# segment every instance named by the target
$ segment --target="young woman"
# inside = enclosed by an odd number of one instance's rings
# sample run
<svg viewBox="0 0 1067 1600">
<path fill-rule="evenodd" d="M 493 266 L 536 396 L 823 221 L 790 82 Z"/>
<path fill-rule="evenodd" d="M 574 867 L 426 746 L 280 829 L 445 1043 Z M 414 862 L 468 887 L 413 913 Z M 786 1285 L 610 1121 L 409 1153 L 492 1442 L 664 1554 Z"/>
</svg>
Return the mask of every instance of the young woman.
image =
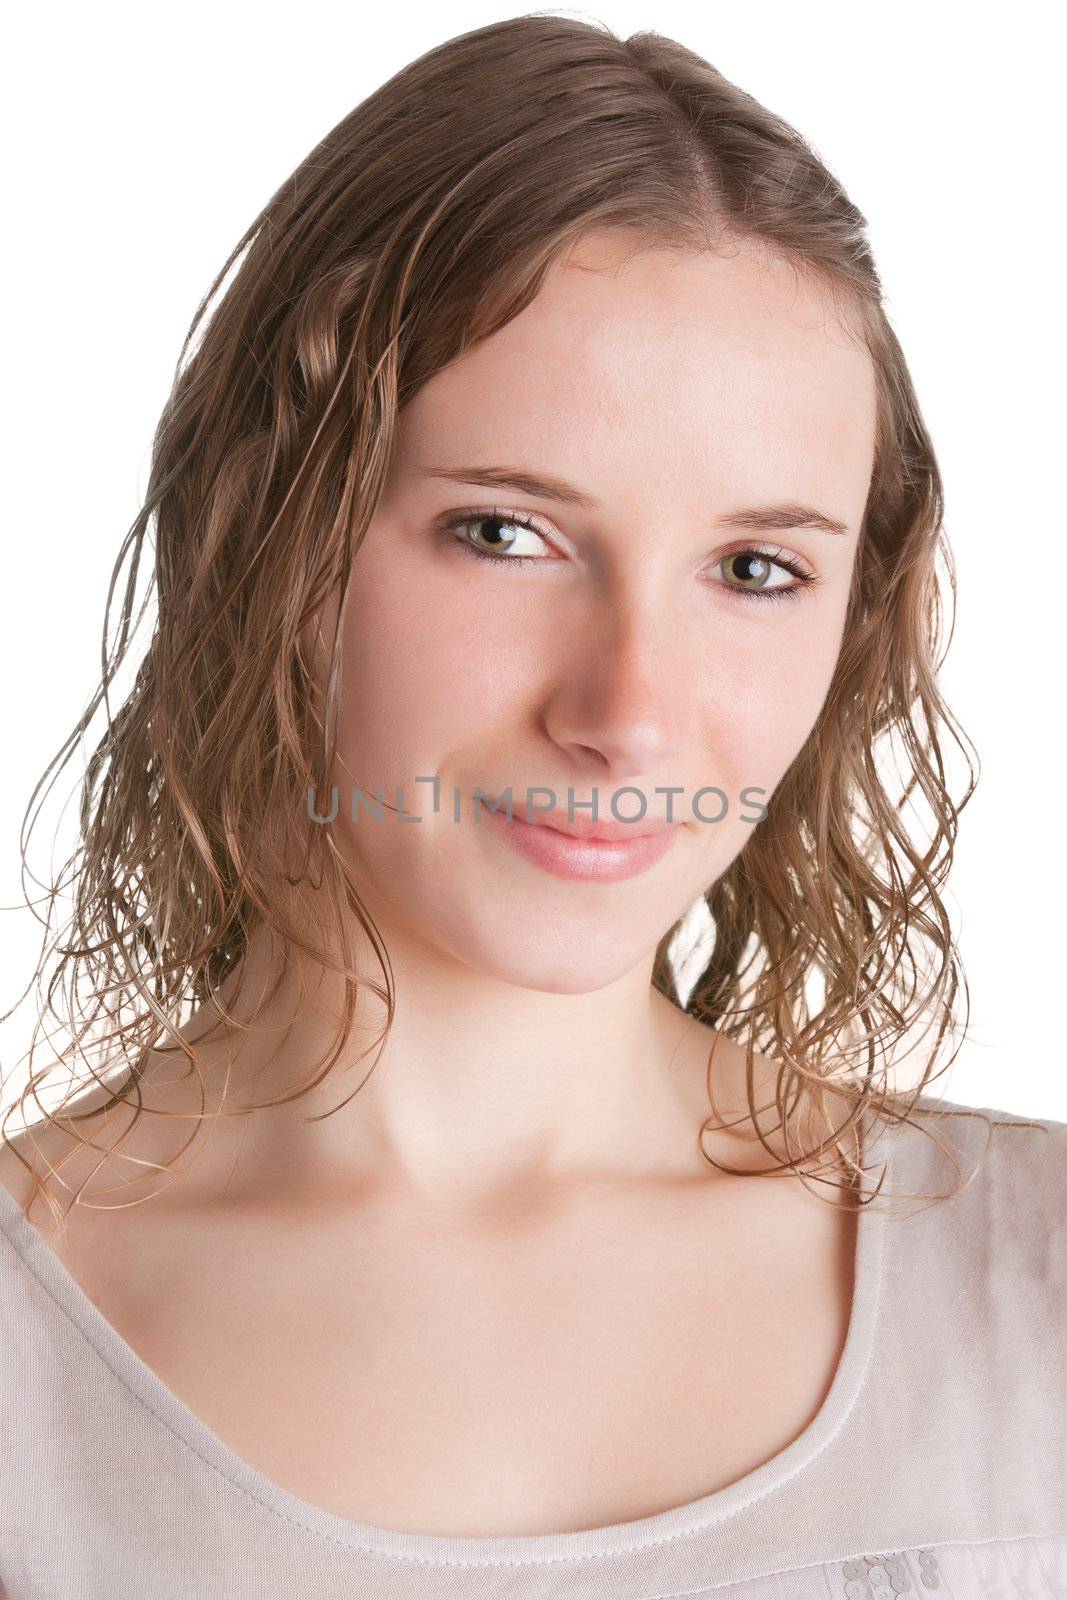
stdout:
<svg viewBox="0 0 1067 1600">
<path fill-rule="evenodd" d="M 198 1597 L 731 1597 L 1067 1595 L 1065 1363 L 1065 1125 L 942 1105 L 922 1093 L 954 1016 L 960 977 L 941 889 L 962 804 L 947 790 L 939 735 L 955 727 L 937 689 L 942 497 L 938 471 L 856 208 L 798 134 L 678 43 L 537 13 L 479 28 L 429 51 L 355 109 L 286 180 L 237 247 L 196 317 L 157 436 L 118 646 L 68 759 L 125 654 L 136 560 L 154 518 L 157 628 L 130 696 L 110 718 L 87 775 L 74 919 L 47 1000 L 70 979 L 72 1051 L 32 1072 L 0 1169 L 0 1576 L 9 1596 Z M 936 1034 L 919 1084 L 893 1086 L 893 1053 L 922 1025 Z M 921 789 L 929 835 L 909 832 L 902 800 Z M 241 265 L 187 354 L 205 308 L 239 256 Z M 50 1075 L 73 1069 L 71 1094 L 48 1102 Z M 711 943 L 686 948 L 699 909 Z"/>
</svg>

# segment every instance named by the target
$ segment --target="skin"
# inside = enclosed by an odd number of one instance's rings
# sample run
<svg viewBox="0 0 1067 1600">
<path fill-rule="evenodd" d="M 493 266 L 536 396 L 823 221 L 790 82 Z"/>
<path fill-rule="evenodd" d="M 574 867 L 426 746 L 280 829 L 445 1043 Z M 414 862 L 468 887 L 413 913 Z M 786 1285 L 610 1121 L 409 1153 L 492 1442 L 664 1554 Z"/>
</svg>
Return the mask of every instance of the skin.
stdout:
<svg viewBox="0 0 1067 1600">
<path fill-rule="evenodd" d="M 794 1179 L 758 1175 L 772 1160 L 734 1129 L 708 1129 L 703 1151 L 756 1177 L 720 1174 L 698 1150 L 711 1043 L 716 1104 L 726 1115 L 746 1112 L 742 1054 L 650 987 L 655 946 L 752 837 L 740 790 L 763 787 L 768 805 L 821 710 L 838 654 L 874 451 L 875 392 L 870 360 L 835 321 L 833 305 L 770 256 L 622 252 L 618 240 L 591 237 L 516 320 L 432 379 L 406 409 L 385 493 L 358 556 L 345 619 L 336 834 L 392 960 L 398 1007 L 386 1051 L 348 1106 L 316 1122 L 359 1086 L 383 1012 L 370 996 L 327 1087 L 255 1116 L 218 1118 L 179 1179 L 144 1205 L 104 1188 L 143 1176 L 142 1166 L 94 1182 L 57 1254 L 147 1365 L 246 1463 L 308 1502 L 383 1528 L 480 1536 L 567 1531 L 650 1515 L 737 1480 L 796 1438 L 823 1402 L 843 1349 L 852 1289 L 855 1215 Z M 686 807 L 670 852 L 641 875 L 611 885 L 557 880 L 451 812 L 451 795 L 542 785 L 583 798 L 633 784 L 665 816 L 667 785 L 687 796 L 713 782 L 735 800 L 721 824 L 701 826 Z M 236 1042 L 201 1046 L 211 1095 L 228 1067 L 233 1104 L 295 1089 L 331 1038 L 332 988 L 258 1004 L 272 952 L 254 938 L 236 1013 L 256 1021 Z M 439 525 L 453 513 L 496 506 L 537 520 L 518 547 L 545 559 L 514 570 L 467 557 Z M 600 504 L 596 511 L 425 477 L 422 467 L 510 465 L 568 480 Z M 738 599 L 727 553 L 778 548 L 820 581 L 780 604 Z M 807 502 L 846 525 L 839 536 L 803 527 L 766 535 L 715 527 L 728 510 L 783 500 Z M 157 1057 L 144 1090 L 149 1109 L 194 1113 L 201 1103 L 172 1058 Z M 174 1162 L 192 1124 L 146 1116 L 129 1147 L 141 1160 Z M 424 820 L 346 823 L 348 787 L 356 778 Z M 777 1064 L 757 1056 L 756 1103 L 770 1102 Z M 22 1201 L 25 1174 L 3 1150 L 0 1179 Z M 436 816 L 415 776 L 433 774 L 446 801 Z M 80 1154 L 62 1170 L 73 1187 L 92 1171 Z M 128 1117 L 81 1132 L 112 1143 Z M 64 1156 L 47 1130 L 38 1142 L 53 1162 Z M 181 1030 L 199 1041 L 208 1012 Z"/>
</svg>

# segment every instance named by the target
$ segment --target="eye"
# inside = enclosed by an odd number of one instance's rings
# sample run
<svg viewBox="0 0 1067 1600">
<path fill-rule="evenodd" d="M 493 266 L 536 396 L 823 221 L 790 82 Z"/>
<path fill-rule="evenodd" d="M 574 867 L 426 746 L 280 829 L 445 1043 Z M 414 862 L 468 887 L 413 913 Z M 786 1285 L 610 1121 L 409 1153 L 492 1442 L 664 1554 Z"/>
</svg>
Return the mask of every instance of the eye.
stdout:
<svg viewBox="0 0 1067 1600">
<path fill-rule="evenodd" d="M 772 552 L 754 548 L 735 550 L 720 558 L 715 566 L 727 568 L 740 566 L 741 570 L 733 574 L 742 581 L 721 584 L 742 601 L 775 602 L 792 598 L 804 589 L 822 581 L 785 555 L 780 548 Z M 794 578 L 795 582 L 783 584 L 771 581 L 774 568 Z"/>
<path fill-rule="evenodd" d="M 460 537 L 455 540 L 464 554 L 480 559 L 515 565 L 542 558 L 522 546 L 539 541 L 543 544 L 547 536 L 540 533 L 532 520 L 518 513 L 507 512 L 494 508 L 488 511 L 466 510 L 456 515 L 443 525 L 445 531 L 459 533 Z M 483 540 L 489 548 L 483 548 L 474 542 L 470 534 L 471 529 L 477 530 L 476 537 Z M 521 533 L 515 534 L 514 529 L 521 529 Z"/>
<path fill-rule="evenodd" d="M 442 524 L 443 531 L 456 534 L 454 541 L 464 555 L 480 560 L 517 566 L 539 561 L 543 564 L 552 558 L 537 552 L 538 543 L 543 548 L 550 535 L 541 532 L 531 517 L 494 507 L 490 509 L 467 508 L 454 514 Z M 733 574 L 738 581 L 720 581 L 712 586 L 724 590 L 742 603 L 754 602 L 764 604 L 784 601 L 823 581 L 786 555 L 780 547 L 770 551 L 755 547 L 745 547 L 727 552 L 714 566 L 722 568 L 741 568 Z M 774 568 L 795 580 L 784 584 L 771 579 Z M 534 551 L 522 548 L 534 542 Z"/>
</svg>

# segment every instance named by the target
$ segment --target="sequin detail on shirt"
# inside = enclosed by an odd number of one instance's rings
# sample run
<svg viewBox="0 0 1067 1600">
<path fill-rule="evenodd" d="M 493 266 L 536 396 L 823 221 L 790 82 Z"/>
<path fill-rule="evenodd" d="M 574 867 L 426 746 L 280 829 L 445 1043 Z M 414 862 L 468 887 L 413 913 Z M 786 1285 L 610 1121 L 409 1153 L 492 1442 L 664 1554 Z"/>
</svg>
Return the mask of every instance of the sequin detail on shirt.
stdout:
<svg viewBox="0 0 1067 1600">
<path fill-rule="evenodd" d="M 911 1568 L 904 1551 L 866 1555 L 844 1563 L 840 1569 L 846 1585 L 841 1592 L 845 1600 L 894 1600 L 897 1595 L 916 1592 Z M 912 1552 L 920 1567 L 918 1577 L 921 1590 L 932 1591 L 940 1588 L 941 1580 L 937 1560 L 931 1549 L 925 1547 Z"/>
</svg>

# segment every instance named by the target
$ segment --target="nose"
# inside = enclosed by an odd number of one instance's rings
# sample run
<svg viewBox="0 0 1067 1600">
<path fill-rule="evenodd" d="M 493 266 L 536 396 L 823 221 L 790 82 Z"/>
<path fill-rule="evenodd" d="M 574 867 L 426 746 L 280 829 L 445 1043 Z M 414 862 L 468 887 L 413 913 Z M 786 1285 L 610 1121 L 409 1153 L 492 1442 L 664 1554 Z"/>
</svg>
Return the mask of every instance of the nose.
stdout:
<svg viewBox="0 0 1067 1600">
<path fill-rule="evenodd" d="M 602 613 L 563 654 L 563 661 L 545 707 L 544 723 L 547 733 L 566 754 L 575 770 L 621 782 L 654 775 L 656 783 L 684 782 L 682 758 L 693 720 L 695 661 L 687 646 L 685 630 L 671 620 L 661 596 Z M 650 809 L 658 797 L 649 794 Z"/>
</svg>

